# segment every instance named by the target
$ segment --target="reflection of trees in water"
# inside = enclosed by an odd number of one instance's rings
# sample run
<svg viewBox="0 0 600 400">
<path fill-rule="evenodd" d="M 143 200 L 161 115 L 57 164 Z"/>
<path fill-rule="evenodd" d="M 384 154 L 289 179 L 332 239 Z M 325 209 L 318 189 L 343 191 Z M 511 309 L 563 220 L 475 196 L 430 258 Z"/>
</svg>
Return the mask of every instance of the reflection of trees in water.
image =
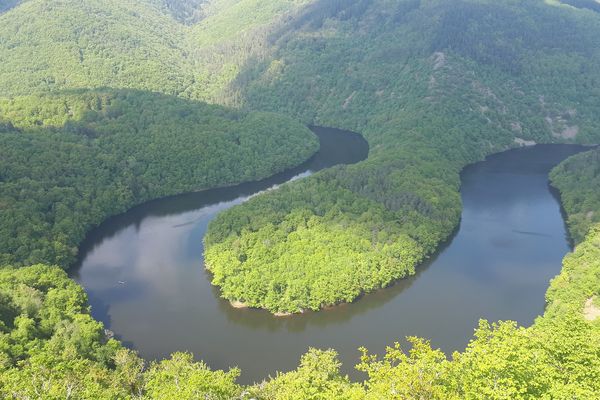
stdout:
<svg viewBox="0 0 600 400">
<path fill-rule="evenodd" d="M 94 248 L 105 240 L 111 238 L 128 227 L 133 226 L 138 230 L 143 220 L 152 217 L 162 217 L 181 214 L 187 212 L 253 195 L 270 187 L 284 183 L 298 175 L 308 171 L 315 172 L 339 164 L 352 164 L 365 159 L 368 154 L 368 144 L 359 134 L 331 128 L 311 127 L 320 139 L 320 150 L 303 164 L 260 181 L 244 183 L 229 187 L 212 189 L 167 197 L 150 201 L 137 206 L 122 214 L 110 218 L 89 233 L 79 247 L 79 256 L 77 262 L 71 267 L 69 274 L 77 280 L 79 270 L 87 256 Z"/>
</svg>

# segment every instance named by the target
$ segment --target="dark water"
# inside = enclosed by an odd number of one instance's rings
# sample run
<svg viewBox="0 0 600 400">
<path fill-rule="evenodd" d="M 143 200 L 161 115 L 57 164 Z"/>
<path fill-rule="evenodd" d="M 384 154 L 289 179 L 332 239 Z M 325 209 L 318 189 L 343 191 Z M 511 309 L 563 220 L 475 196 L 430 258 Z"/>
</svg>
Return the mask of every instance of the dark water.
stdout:
<svg viewBox="0 0 600 400">
<path fill-rule="evenodd" d="M 322 142 L 321 152 L 304 167 L 264 182 L 164 199 L 147 204 L 108 221 L 91 235 L 82 249 L 82 261 L 73 274 L 89 293 L 94 317 L 103 321 L 127 344 L 149 359 L 165 357 L 177 350 L 191 351 L 215 369 L 238 365 L 242 370 L 241 381 L 246 383 L 264 378 L 278 370 L 285 371 L 296 367 L 300 356 L 310 347 L 338 349 L 346 371 L 356 377 L 351 367 L 357 362 L 359 345 L 377 352 L 410 334 L 430 338 L 433 345 L 447 352 L 464 349 L 480 317 L 494 320 L 511 319 L 527 326 L 544 310 L 544 296 L 549 280 L 560 271 L 562 257 L 570 250 L 559 204 L 549 189 L 547 174 L 553 166 L 583 148 L 564 145 L 543 145 L 501 153 L 466 168 L 462 175 L 462 195 L 464 207 L 460 227 L 451 241 L 433 260 L 418 269 L 418 273 L 388 289 L 366 296 L 354 304 L 340 306 L 331 310 L 286 318 L 277 318 L 258 310 L 236 310 L 220 299 L 203 268 L 202 239 L 208 223 L 218 212 L 244 201 L 251 194 L 281 182 L 334 164 L 356 162 L 367 156 L 366 142 L 352 134 L 323 129 L 317 131 Z"/>
</svg>

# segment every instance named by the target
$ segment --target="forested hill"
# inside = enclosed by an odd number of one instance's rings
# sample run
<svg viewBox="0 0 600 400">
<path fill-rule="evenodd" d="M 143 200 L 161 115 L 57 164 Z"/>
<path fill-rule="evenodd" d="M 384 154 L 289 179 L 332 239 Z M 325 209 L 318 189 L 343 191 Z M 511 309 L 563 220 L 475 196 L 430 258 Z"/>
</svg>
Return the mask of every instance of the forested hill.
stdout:
<svg viewBox="0 0 600 400">
<path fill-rule="evenodd" d="M 27 0 L 18 2 L 2 2 L 3 12 L 0 16 L 0 135 L 3 142 L 0 205 L 4 209 L 0 231 L 0 262 L 18 265 L 39 262 L 53 263 L 66 267 L 74 260 L 77 245 L 87 230 L 107 217 L 140 202 L 161 196 L 262 178 L 302 162 L 316 150 L 317 140 L 307 129 L 291 118 L 271 113 L 241 111 L 206 105 L 197 99 L 227 102 L 232 98 L 227 83 L 235 74 L 235 67 L 248 52 L 224 43 L 238 43 L 246 30 L 253 30 L 297 6 L 295 1 L 275 1 L 131 0 L 121 1 Z"/>
<path fill-rule="evenodd" d="M 570 158 L 555 168 L 551 173 L 551 184 L 560 191 L 562 203 L 567 214 L 567 223 L 573 240 L 576 244 L 582 241 L 591 227 L 600 223 L 600 148 L 592 150 Z"/>
<path fill-rule="evenodd" d="M 186 40 L 184 27 L 175 21 L 159 1 L 148 0 L 102 1 L 98 0 L 82 1 L 71 0 L 61 1 L 28 0 L 0 16 L 0 57 L 3 61 L 0 65 L 0 86 L 4 95 L 23 94 L 39 91 L 110 86 L 152 90 L 170 94 L 182 93 L 193 81 L 191 63 L 185 48 Z"/>
<path fill-rule="evenodd" d="M 250 55 L 265 51 L 263 40 L 256 40 L 265 29 L 285 14 L 291 12 L 307 1 L 291 0 L 241 0 L 123 0 L 63 0 L 59 1 L 27 0 L 16 6 L 17 2 L 0 3 L 0 10 L 9 10 L 0 15 L 0 86 L 2 95 L 22 95 L 40 91 L 105 87 L 150 90 L 188 98 L 209 100 L 213 102 L 231 102 L 233 96 L 226 87 L 239 73 L 240 67 Z"/>
<path fill-rule="evenodd" d="M 159 197 L 260 179 L 297 165 L 310 157 L 318 149 L 318 142 L 310 130 L 291 118 L 267 112 L 244 112 L 144 91 L 103 89 L 91 91 L 75 91 L 0 99 L 0 246 L 0 264 L 25 265 L 41 262 L 55 264 L 68 268 L 75 258 L 78 245 L 88 230 L 110 216 L 124 211 L 136 204 Z"/>
<path fill-rule="evenodd" d="M 407 275 L 453 231 L 460 217 L 459 172 L 466 165 L 496 151 L 533 142 L 567 142 L 594 143 L 600 141 L 600 120 L 597 114 L 600 90 L 600 36 L 600 19 L 597 13 L 554 3 L 532 0 L 518 2 L 466 1 L 356 1 L 316 2 L 271 36 L 274 48 L 270 57 L 250 63 L 236 82 L 248 106 L 291 114 L 311 123 L 343 127 L 363 133 L 371 144 L 370 158 L 361 164 L 329 170 L 222 213 L 208 230 L 206 259 L 225 298 L 280 312 L 294 312 L 352 300 Z M 260 244 L 270 236 L 269 247 Z"/>
<path fill-rule="evenodd" d="M 522 0 L 0 0 L 0 264 L 13 264 L 0 267 L 0 398 L 350 399 L 415 398 L 444 399 L 595 399 L 600 391 L 600 280 L 600 228 L 594 225 L 598 211 L 598 151 L 572 158 L 553 172 L 553 184 L 560 189 L 574 237 L 580 243 L 548 290 L 548 312 L 527 329 L 511 323 L 482 324 L 466 350 L 449 358 L 420 339 L 412 339 L 412 352 L 390 347 L 384 360 L 366 352 L 358 368 L 369 374 L 365 381 L 353 383 L 340 373 L 335 351 L 309 350 L 298 369 L 247 387 L 236 384 L 237 371 L 212 371 L 186 353 L 148 364 L 109 335 L 90 316 L 85 293 L 56 266 L 30 265 L 41 261 L 68 267 L 85 232 L 108 216 L 151 198 L 259 178 L 301 162 L 316 150 L 316 138 L 298 121 L 361 131 L 371 144 L 369 158 L 360 164 L 332 168 L 259 196 L 220 215 L 211 225 L 206 240 L 206 260 L 223 297 L 277 313 L 293 313 L 350 301 L 410 274 L 455 230 L 460 218 L 459 174 L 464 166 L 494 152 L 535 142 L 600 142 L 600 15 L 584 0 Z"/>
</svg>

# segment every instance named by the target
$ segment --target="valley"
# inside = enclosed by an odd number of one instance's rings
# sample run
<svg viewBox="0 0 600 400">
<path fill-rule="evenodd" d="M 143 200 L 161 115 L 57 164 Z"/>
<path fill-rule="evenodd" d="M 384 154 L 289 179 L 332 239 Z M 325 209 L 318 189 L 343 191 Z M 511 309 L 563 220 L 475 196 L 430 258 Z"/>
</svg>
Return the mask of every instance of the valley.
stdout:
<svg viewBox="0 0 600 400">
<path fill-rule="evenodd" d="M 600 390 L 600 324 L 597 313 L 600 290 L 600 164 L 598 149 L 584 147 L 600 143 L 600 20 L 595 1 L 511 0 L 12 0 L 0 2 L 0 397 L 18 399 L 435 399 L 596 399 Z"/>
</svg>

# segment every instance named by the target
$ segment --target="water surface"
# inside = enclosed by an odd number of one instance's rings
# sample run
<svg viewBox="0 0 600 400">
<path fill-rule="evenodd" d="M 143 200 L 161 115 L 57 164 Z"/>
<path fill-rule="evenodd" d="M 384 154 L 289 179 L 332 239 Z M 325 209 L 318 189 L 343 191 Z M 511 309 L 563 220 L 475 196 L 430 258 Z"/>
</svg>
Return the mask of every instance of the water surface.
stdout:
<svg viewBox="0 0 600 400">
<path fill-rule="evenodd" d="M 202 239 L 208 223 L 218 212 L 246 200 L 250 195 L 290 179 L 296 179 L 322 168 L 341 163 L 353 163 L 365 158 L 368 150 L 365 142 L 355 134 L 321 128 L 315 130 L 321 141 L 321 151 L 303 166 L 265 181 L 169 198 L 151 202 L 109 220 L 90 235 L 81 249 L 82 259 L 73 273 L 89 294 L 93 316 L 103 321 L 117 336 L 147 359 L 163 358 L 175 351 L 190 351 L 214 368 L 241 367 L 243 383 L 260 380 L 277 371 L 296 368 L 299 358 L 309 347 L 336 348 L 347 372 L 357 376 L 352 367 L 358 360 L 358 347 L 365 346 L 375 352 L 382 352 L 386 346 L 409 335 L 425 336 L 446 352 L 464 349 L 480 317 L 491 320 L 510 319 L 528 326 L 544 309 L 544 295 L 550 279 L 560 271 L 562 258 L 570 249 L 559 203 L 548 187 L 548 172 L 554 165 L 583 148 L 569 145 L 542 145 L 500 153 L 466 168 L 462 175 L 463 214 L 460 226 L 451 241 L 426 265 L 419 267 L 416 275 L 389 288 L 366 296 L 355 303 L 320 312 L 279 319 L 261 310 L 236 310 L 219 298 L 204 269 Z"/>
</svg>

